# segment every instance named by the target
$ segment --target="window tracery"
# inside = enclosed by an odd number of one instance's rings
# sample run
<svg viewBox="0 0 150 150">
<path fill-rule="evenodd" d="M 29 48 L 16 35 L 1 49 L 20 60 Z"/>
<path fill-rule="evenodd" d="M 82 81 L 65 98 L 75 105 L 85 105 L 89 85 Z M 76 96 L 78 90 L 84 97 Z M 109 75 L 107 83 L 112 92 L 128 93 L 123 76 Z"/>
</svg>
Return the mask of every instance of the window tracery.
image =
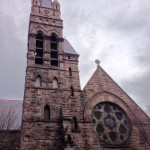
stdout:
<svg viewBox="0 0 150 150">
<path fill-rule="evenodd" d="M 123 110 L 118 106 L 112 103 L 106 102 L 102 103 L 100 103 L 95 106 L 92 111 L 92 123 L 94 124 L 94 128 L 97 133 L 102 141 L 112 144 L 121 144 L 125 142 L 129 137 L 131 132 L 131 128 L 129 120 L 127 116 Z"/>
</svg>

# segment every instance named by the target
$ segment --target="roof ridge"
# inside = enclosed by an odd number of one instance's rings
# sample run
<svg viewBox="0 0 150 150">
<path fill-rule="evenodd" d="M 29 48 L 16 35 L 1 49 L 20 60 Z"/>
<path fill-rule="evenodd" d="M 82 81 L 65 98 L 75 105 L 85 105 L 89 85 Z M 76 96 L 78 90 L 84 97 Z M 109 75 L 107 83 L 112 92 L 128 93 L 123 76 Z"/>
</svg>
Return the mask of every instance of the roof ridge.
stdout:
<svg viewBox="0 0 150 150">
<path fill-rule="evenodd" d="M 24 100 L 10 100 L 4 99 L 0 99 L 0 101 L 10 101 L 15 102 L 13 101 L 21 102 Z"/>
</svg>

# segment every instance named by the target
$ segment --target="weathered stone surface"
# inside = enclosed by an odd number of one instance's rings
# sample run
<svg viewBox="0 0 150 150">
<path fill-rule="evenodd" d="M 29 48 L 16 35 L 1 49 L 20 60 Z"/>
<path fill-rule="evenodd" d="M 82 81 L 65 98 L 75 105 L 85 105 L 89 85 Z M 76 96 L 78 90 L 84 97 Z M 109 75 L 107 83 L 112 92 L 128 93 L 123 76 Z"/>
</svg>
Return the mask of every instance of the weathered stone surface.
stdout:
<svg viewBox="0 0 150 150">
<path fill-rule="evenodd" d="M 55 2 L 54 8 L 44 8 L 40 7 L 40 1 L 38 0 L 37 6 L 33 4 L 30 18 L 29 31 L 29 44 L 27 56 L 27 64 L 25 84 L 25 88 L 23 110 L 23 116 L 21 140 L 21 150 L 29 149 L 30 150 L 59 150 L 63 149 L 68 150 L 109 150 L 113 149 L 124 150 L 150 150 L 150 119 L 135 103 L 107 74 L 99 65 L 97 69 L 83 90 L 81 92 L 78 64 L 78 55 L 65 53 L 64 46 L 62 30 L 63 32 L 63 23 L 60 16 L 60 10 L 59 3 Z M 131 131 L 128 139 L 118 145 L 114 144 L 110 144 L 111 140 L 107 143 L 102 140 L 96 131 L 92 122 L 92 110 L 99 103 L 111 103 L 113 108 L 114 104 L 120 107 L 128 118 L 130 122 Z M 43 65 L 35 64 L 36 35 L 38 32 L 42 32 L 44 36 L 44 44 Z M 58 66 L 51 66 L 51 55 L 50 38 L 53 32 L 58 36 Z M 44 109 L 47 104 L 50 108 L 50 120 L 44 120 Z M 112 139 L 115 137 L 115 132 L 126 132 L 126 129 L 112 128 L 112 136 L 111 135 L 106 138 L 112 137 Z M 35 83 L 37 75 L 41 75 L 41 86 L 37 88 Z M 53 79 L 58 78 L 58 88 L 53 88 Z M 117 112 L 118 110 L 107 113 L 108 117 L 112 117 L 112 114 Z M 103 127 L 106 130 L 104 123 L 104 126 L 99 129 L 102 133 Z M 117 141 L 122 137 L 116 137 Z M 102 114 L 105 113 L 105 117 L 107 112 L 103 111 Z M 73 89 L 73 94 L 71 91 L 71 86 Z M 71 73 L 70 75 L 69 68 L 71 68 Z M 116 120 L 115 115 L 112 119 Z M 122 122 L 123 125 L 127 123 Z M 58 7 L 55 7 L 57 3 Z"/>
</svg>

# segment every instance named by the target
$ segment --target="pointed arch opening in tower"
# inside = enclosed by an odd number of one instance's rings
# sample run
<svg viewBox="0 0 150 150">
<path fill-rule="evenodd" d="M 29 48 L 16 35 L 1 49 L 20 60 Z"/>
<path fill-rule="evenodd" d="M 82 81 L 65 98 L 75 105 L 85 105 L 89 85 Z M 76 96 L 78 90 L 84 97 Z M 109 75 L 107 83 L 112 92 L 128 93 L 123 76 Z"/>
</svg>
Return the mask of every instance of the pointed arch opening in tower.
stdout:
<svg viewBox="0 0 150 150">
<path fill-rule="evenodd" d="M 44 120 L 50 120 L 50 108 L 47 104 L 44 108 Z"/>
<path fill-rule="evenodd" d="M 70 91 L 71 89 L 71 94 L 70 92 L 71 96 L 74 96 L 74 89 L 71 85 Z"/>
<path fill-rule="evenodd" d="M 43 64 L 43 35 L 40 33 L 39 32 L 36 36 L 36 45 L 35 58 L 35 64 Z"/>
<path fill-rule="evenodd" d="M 53 79 L 53 88 L 58 88 L 58 80 L 55 76 Z"/>
<path fill-rule="evenodd" d="M 37 87 L 41 87 L 42 83 L 42 79 L 40 75 L 39 74 L 36 78 L 35 86 Z"/>
<path fill-rule="evenodd" d="M 58 66 L 58 40 L 56 35 L 54 34 L 52 34 L 51 37 L 50 41 L 51 53 L 51 65 L 54 66 Z"/>
<path fill-rule="evenodd" d="M 65 147 L 69 147 L 67 148 L 72 149 L 73 145 L 74 145 L 74 143 L 73 139 L 69 133 L 65 142 Z"/>
</svg>

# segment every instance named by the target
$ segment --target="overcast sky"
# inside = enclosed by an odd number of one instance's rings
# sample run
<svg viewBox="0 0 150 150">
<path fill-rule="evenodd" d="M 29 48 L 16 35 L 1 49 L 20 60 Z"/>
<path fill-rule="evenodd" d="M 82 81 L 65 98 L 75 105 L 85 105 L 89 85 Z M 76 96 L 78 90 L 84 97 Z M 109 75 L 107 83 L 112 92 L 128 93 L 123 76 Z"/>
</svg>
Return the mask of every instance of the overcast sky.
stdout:
<svg viewBox="0 0 150 150">
<path fill-rule="evenodd" d="M 80 60 L 79 65 L 82 89 L 96 68 L 95 59 L 100 59 L 102 68 L 134 99 L 134 101 L 145 111 L 150 110 L 150 36 L 150 0 L 60 0 L 61 6 L 62 18 L 64 21 L 64 37 L 68 39 L 72 45 L 80 55 Z M 23 99 L 26 62 L 27 42 L 28 24 L 31 5 L 31 0 L 0 0 L 0 59 L 0 99 Z"/>
</svg>

